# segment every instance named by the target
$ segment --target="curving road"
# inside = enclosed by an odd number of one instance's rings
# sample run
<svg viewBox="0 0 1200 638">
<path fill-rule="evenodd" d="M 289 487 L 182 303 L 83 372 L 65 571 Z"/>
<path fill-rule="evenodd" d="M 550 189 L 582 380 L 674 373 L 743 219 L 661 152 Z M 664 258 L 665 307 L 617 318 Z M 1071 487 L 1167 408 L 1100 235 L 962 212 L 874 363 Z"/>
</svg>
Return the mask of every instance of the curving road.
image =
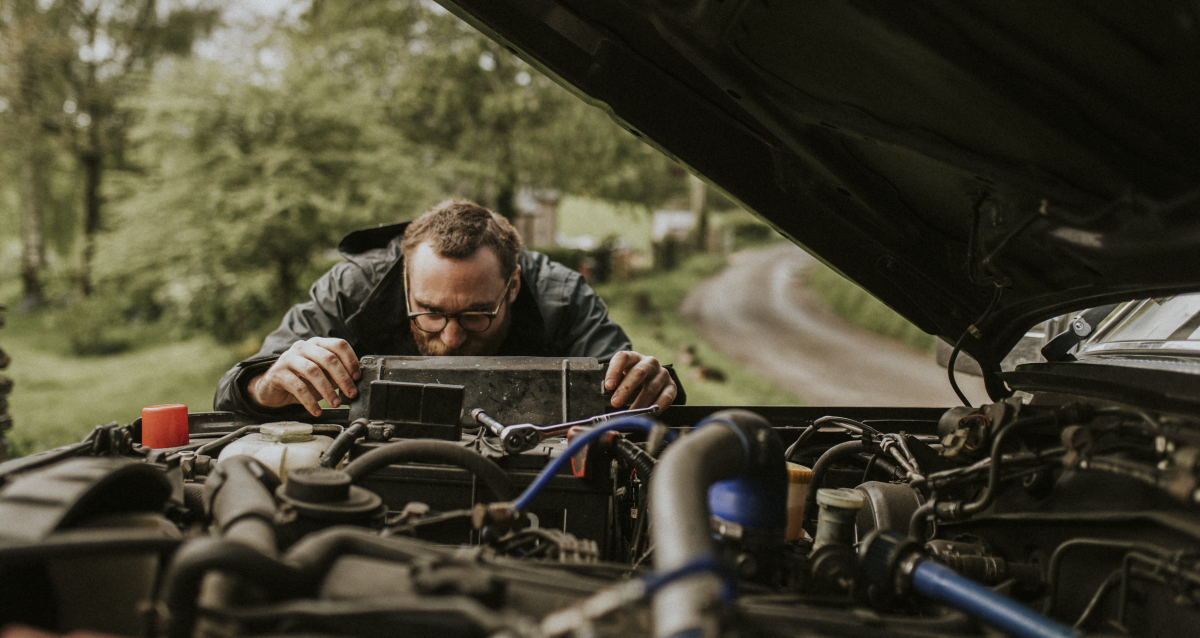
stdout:
<svg viewBox="0 0 1200 638">
<path fill-rule="evenodd" d="M 850 325 L 825 308 L 804 284 L 804 271 L 818 262 L 790 242 L 763 249 L 735 254 L 728 269 L 691 292 L 681 308 L 685 318 L 714 347 L 812 406 L 951 406 L 960 404 L 948 382 L 946 369 L 938 365 L 931 355 L 917 352 L 897 342 Z M 980 378 L 958 374 L 959 386 L 976 405 L 987 397 Z"/>
</svg>

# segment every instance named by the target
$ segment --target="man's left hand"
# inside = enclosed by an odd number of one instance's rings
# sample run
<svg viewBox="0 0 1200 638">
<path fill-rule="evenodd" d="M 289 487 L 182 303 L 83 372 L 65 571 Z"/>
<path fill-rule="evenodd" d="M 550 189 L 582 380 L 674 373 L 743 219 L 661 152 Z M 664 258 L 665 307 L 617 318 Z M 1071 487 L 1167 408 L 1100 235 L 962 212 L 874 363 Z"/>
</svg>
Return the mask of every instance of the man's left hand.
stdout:
<svg viewBox="0 0 1200 638">
<path fill-rule="evenodd" d="M 659 362 L 656 358 L 631 351 L 623 351 L 617 353 L 610 361 L 605 379 L 605 389 L 612 391 L 611 405 L 617 409 L 629 405 L 629 409 L 644 408 L 656 403 L 661 410 L 666 410 L 677 396 L 678 390 L 668 371 Z"/>
</svg>

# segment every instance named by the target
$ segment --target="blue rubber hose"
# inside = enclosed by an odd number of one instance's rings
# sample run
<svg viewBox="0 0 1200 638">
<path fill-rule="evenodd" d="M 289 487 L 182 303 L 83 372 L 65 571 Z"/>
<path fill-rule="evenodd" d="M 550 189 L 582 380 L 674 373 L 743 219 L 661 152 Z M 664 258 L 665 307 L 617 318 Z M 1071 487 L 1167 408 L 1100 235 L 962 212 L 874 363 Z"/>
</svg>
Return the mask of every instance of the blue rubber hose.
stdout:
<svg viewBox="0 0 1200 638">
<path fill-rule="evenodd" d="M 713 555 L 706 554 L 698 557 L 678 568 L 665 572 L 659 572 L 653 573 L 643 578 L 645 591 L 644 596 L 651 596 L 664 586 L 679 579 L 696 573 L 705 572 L 716 573 L 726 579 L 726 588 L 731 590 L 732 572 L 727 568 Z"/>
<path fill-rule="evenodd" d="M 1021 638 L 1075 638 L 1082 636 L 1082 632 L 1044 616 L 1021 604 L 1005 597 L 988 588 L 958 574 L 949 568 L 931 560 L 921 560 L 913 570 L 911 586 L 917 592 L 963 610 L 994 626 Z"/>
<path fill-rule="evenodd" d="M 615 419 L 596 426 L 580 436 L 573 438 L 564 453 L 551 461 L 513 503 L 513 510 L 524 512 L 540 492 L 558 472 L 560 468 L 583 448 L 610 431 L 624 429 L 640 429 L 648 432 L 655 427 L 655 422 L 647 417 L 629 416 Z M 668 439 L 673 438 L 675 432 L 668 432 Z"/>
</svg>

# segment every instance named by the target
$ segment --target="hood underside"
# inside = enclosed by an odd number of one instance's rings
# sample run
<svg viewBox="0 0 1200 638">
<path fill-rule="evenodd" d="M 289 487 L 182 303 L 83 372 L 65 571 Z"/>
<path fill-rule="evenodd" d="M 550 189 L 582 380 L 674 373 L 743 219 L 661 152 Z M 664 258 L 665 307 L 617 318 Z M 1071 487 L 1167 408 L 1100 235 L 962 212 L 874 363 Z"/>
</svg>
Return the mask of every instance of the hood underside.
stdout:
<svg viewBox="0 0 1200 638">
<path fill-rule="evenodd" d="M 576 0 L 455 0 L 451 10 L 603 109 L 638 136 L 669 154 L 923 329 L 953 342 L 975 325 L 963 347 L 991 371 L 1028 328 L 1044 318 L 1106 302 L 1200 289 L 1200 2 L 1019 2 L 795 0 L 594 1 Z M 1005 393 L 993 374 L 989 375 L 992 396 Z"/>
</svg>

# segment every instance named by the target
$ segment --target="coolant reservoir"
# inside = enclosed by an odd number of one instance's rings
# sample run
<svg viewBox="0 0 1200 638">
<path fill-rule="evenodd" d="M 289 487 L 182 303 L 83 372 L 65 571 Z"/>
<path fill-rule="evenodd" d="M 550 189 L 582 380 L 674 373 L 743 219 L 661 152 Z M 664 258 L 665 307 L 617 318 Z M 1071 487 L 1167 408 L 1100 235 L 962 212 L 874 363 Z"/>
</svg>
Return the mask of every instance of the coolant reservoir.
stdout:
<svg viewBox="0 0 1200 638">
<path fill-rule="evenodd" d="M 237 455 L 250 455 L 272 469 L 283 481 L 287 481 L 287 472 L 297 468 L 318 466 L 319 457 L 334 440 L 330 437 L 312 434 L 312 425 L 298 422 L 279 422 L 261 425 L 259 433 L 247 435 L 225 447 L 219 456 L 218 461 Z"/>
<path fill-rule="evenodd" d="M 799 464 L 787 462 L 788 480 L 787 504 L 788 520 L 785 540 L 790 541 L 799 540 L 804 537 L 803 522 L 807 491 L 812 475 L 812 470 Z"/>
</svg>

